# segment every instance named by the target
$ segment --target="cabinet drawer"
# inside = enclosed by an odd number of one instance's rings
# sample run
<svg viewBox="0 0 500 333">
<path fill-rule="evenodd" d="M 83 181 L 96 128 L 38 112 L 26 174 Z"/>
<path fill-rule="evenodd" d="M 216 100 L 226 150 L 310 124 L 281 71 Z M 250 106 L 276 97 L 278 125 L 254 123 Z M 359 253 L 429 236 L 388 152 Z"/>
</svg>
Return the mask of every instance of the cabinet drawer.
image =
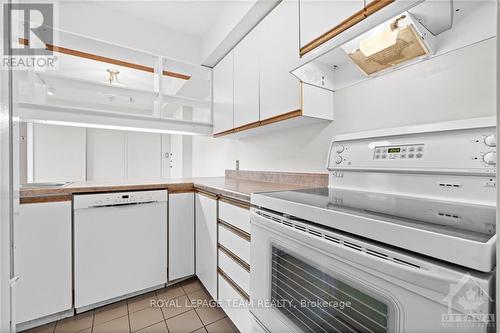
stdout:
<svg viewBox="0 0 500 333">
<path fill-rule="evenodd" d="M 250 242 L 234 232 L 224 225 L 219 223 L 218 226 L 218 242 L 223 246 L 240 258 L 244 260 L 248 265 L 250 262 Z"/>
<path fill-rule="evenodd" d="M 225 311 L 228 316 L 236 326 L 241 333 L 249 333 L 251 330 L 251 315 L 249 309 L 247 300 L 242 297 L 225 277 L 225 276 L 219 273 L 218 279 L 219 295 L 219 301 L 221 302 L 223 310 Z"/>
<path fill-rule="evenodd" d="M 219 200 L 219 218 L 228 223 L 250 234 L 250 210 Z"/>
<path fill-rule="evenodd" d="M 223 250 L 219 248 L 218 253 L 218 265 L 229 277 L 232 280 L 244 291 L 249 295 L 249 280 L 250 278 L 249 271 L 231 257 Z"/>
</svg>

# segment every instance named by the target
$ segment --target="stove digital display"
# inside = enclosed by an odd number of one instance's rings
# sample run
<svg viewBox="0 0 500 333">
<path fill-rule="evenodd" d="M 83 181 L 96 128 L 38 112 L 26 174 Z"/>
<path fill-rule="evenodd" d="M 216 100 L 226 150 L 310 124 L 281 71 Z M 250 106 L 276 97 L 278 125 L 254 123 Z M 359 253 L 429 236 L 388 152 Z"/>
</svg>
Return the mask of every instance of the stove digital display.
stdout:
<svg viewBox="0 0 500 333">
<path fill-rule="evenodd" d="M 388 148 L 388 153 L 400 153 L 401 149 L 402 148 L 397 147 L 399 148 Z"/>
</svg>

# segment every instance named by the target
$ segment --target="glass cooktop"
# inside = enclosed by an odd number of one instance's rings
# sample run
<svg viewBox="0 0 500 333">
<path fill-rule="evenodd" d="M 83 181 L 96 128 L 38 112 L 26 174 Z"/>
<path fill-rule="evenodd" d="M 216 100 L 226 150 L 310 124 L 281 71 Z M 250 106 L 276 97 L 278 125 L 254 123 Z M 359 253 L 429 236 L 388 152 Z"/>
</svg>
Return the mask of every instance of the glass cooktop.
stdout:
<svg viewBox="0 0 500 333">
<path fill-rule="evenodd" d="M 272 199 L 276 199 L 333 211 L 360 215 L 364 217 L 380 219 L 390 222 L 395 223 L 482 242 L 487 242 L 495 233 L 496 206 L 478 205 L 454 202 L 384 194 L 385 193 L 368 192 L 329 188 L 314 188 L 297 190 L 262 193 L 258 194 Z"/>
</svg>

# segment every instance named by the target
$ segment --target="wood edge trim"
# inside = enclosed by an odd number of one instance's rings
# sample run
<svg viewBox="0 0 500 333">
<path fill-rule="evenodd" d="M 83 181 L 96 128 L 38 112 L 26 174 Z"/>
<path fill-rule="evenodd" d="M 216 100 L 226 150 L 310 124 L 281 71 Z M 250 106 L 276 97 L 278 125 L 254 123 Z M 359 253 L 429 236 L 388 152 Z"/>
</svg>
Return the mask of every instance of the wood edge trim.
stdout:
<svg viewBox="0 0 500 333">
<path fill-rule="evenodd" d="M 169 189 L 167 188 L 169 194 L 175 194 L 190 193 L 194 193 L 195 191 L 194 187 L 190 189 Z"/>
<path fill-rule="evenodd" d="M 220 196 L 219 200 L 228 204 L 234 205 L 244 209 L 250 210 L 251 206 L 251 204 L 246 202 L 231 198 L 224 196 Z"/>
<path fill-rule="evenodd" d="M 356 12 L 336 26 L 332 28 L 320 36 L 314 39 L 299 49 L 299 53 L 301 57 L 331 39 L 350 28 L 359 23 L 371 15 L 377 12 L 395 1 L 396 0 L 372 0 L 366 7 Z"/>
<path fill-rule="evenodd" d="M 261 126 L 262 126 L 278 122 L 297 117 L 302 116 L 302 109 L 298 109 L 298 110 L 291 111 L 286 113 L 271 117 L 260 121 Z"/>
<path fill-rule="evenodd" d="M 111 64 L 123 67 L 125 67 L 151 73 L 154 73 L 154 68 L 117 59 L 111 58 L 76 50 L 53 45 L 49 44 L 46 44 L 46 48 L 51 51 L 87 59 Z M 163 70 L 162 75 L 185 80 L 189 80 L 191 76 L 183 74 L 165 70 Z M 29 45 L 29 39 L 23 38 L 18 39 L 19 44 L 24 45 Z"/>
<path fill-rule="evenodd" d="M 64 195 L 53 195 L 49 196 L 31 197 L 21 197 L 20 200 L 20 204 L 44 203 L 52 202 L 56 202 L 71 201 L 72 199 L 72 195 L 68 194 Z"/>
<path fill-rule="evenodd" d="M 217 220 L 219 224 L 223 226 L 231 232 L 236 235 L 245 240 L 249 242 L 251 241 L 251 235 L 245 231 L 244 231 L 237 227 L 219 218 Z"/>
<path fill-rule="evenodd" d="M 219 267 L 217 267 L 217 270 L 218 274 L 224 278 L 228 284 L 230 284 L 233 289 L 244 299 L 248 302 L 250 301 L 250 298 L 248 294 L 240 287 Z"/>
<path fill-rule="evenodd" d="M 226 135 L 234 133 L 234 129 L 229 129 L 231 130 L 227 130 L 222 132 L 214 133 L 213 136 L 215 138 Z"/>
<path fill-rule="evenodd" d="M 302 109 L 298 109 L 292 111 L 281 114 L 255 122 L 235 128 L 226 131 L 220 132 L 213 134 L 214 139 L 215 138 L 247 130 L 263 126 L 282 121 L 298 117 L 303 115 Z"/>
<path fill-rule="evenodd" d="M 219 242 L 218 247 L 218 249 L 225 253 L 227 255 L 233 260 L 240 266 L 244 269 L 249 273 L 250 271 L 250 265 L 238 256 L 228 249 L 221 244 Z"/>
<path fill-rule="evenodd" d="M 237 127 L 233 129 L 233 133 L 239 132 L 250 129 L 255 128 L 261 126 L 260 123 L 260 121 L 255 121 L 257 122 L 254 122 Z"/>
<path fill-rule="evenodd" d="M 218 200 L 218 195 L 211 193 L 207 191 L 196 188 L 195 187 L 195 192 L 199 194 L 210 198 L 216 200 Z"/>
</svg>

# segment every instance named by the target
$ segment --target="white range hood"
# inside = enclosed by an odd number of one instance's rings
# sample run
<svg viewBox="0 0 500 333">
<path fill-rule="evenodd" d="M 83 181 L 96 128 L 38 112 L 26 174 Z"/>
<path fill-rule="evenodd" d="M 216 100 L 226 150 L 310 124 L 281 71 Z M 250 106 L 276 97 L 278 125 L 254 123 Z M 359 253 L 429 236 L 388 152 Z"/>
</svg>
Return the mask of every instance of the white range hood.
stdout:
<svg viewBox="0 0 500 333">
<path fill-rule="evenodd" d="M 291 73 L 303 82 L 333 91 L 344 88 L 371 78 L 459 49 L 496 36 L 496 1 L 442 1 L 428 0 L 426 1 L 396 1 L 383 9 L 341 33 L 303 56 Z"/>
</svg>

